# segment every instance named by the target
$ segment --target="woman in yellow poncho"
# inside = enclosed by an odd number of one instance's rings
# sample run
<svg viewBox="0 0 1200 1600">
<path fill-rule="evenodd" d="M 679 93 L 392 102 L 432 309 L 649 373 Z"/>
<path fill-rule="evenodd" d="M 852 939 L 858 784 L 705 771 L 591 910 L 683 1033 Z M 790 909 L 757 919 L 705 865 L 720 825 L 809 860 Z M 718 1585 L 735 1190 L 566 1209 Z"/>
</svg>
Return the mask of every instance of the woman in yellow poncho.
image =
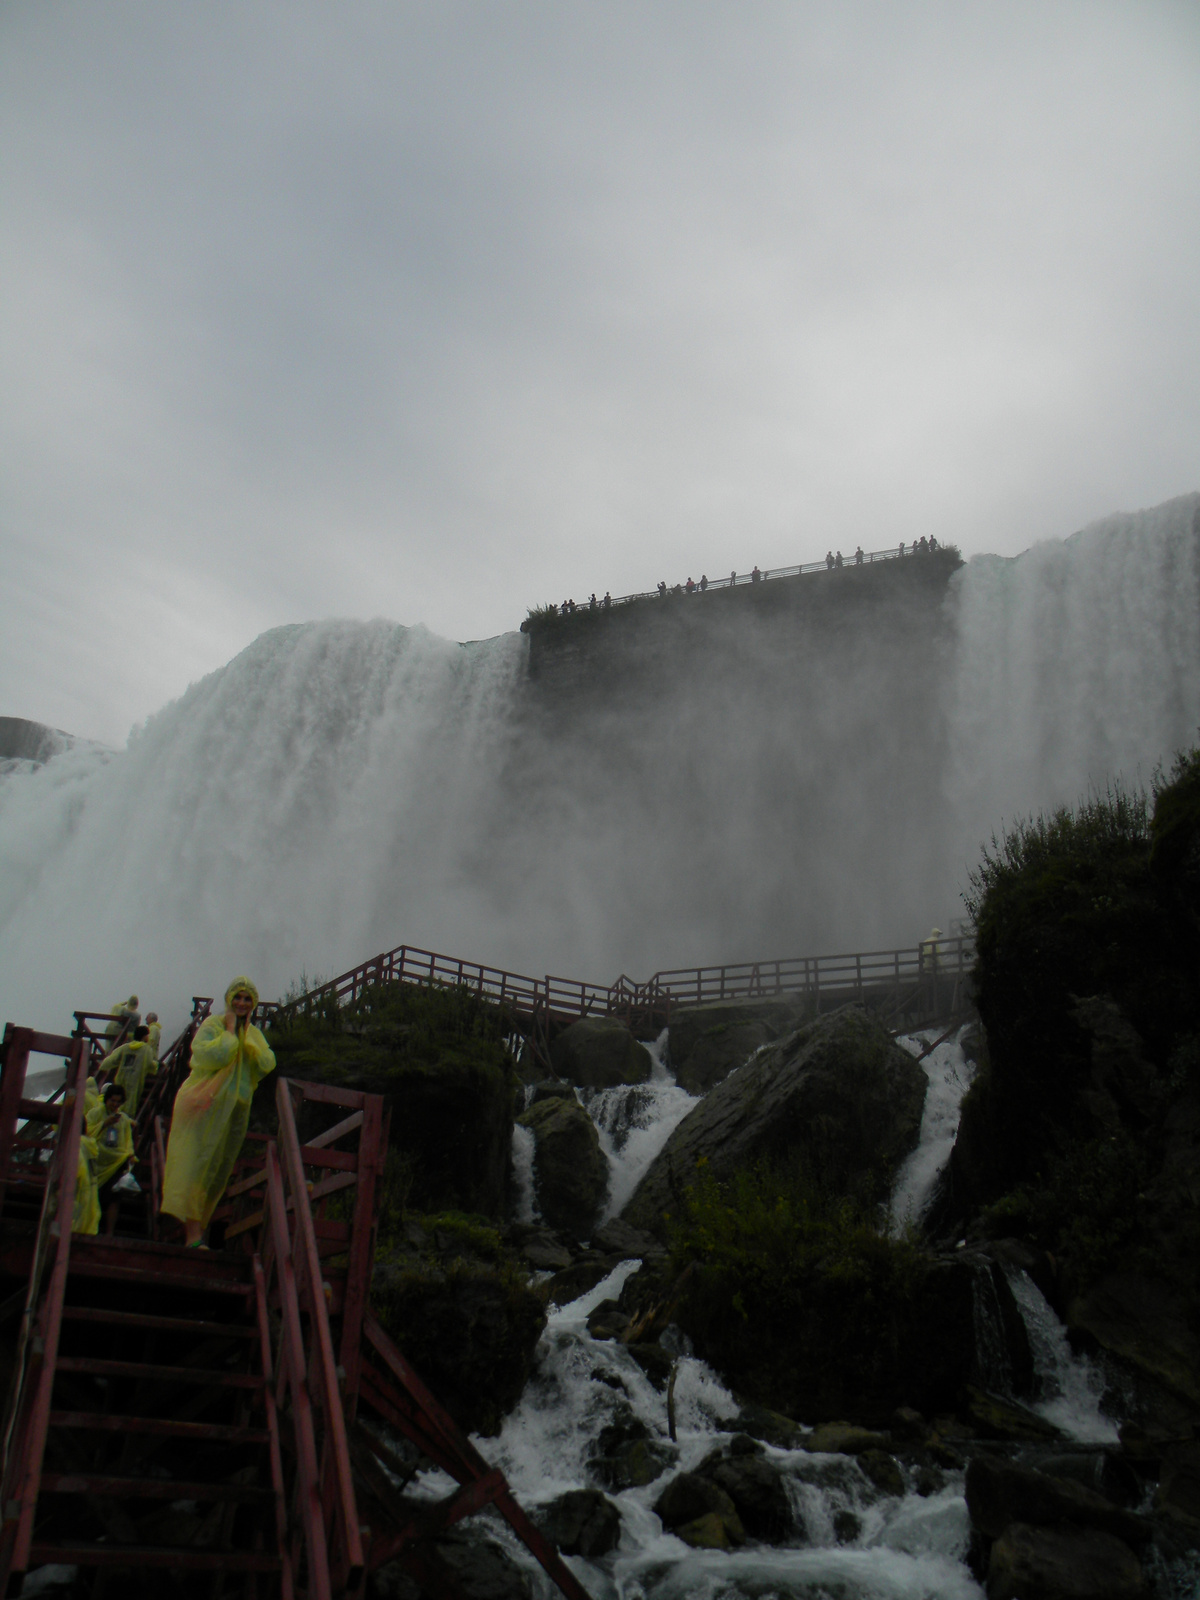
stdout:
<svg viewBox="0 0 1200 1600">
<path fill-rule="evenodd" d="M 190 1074 L 176 1094 L 164 1176 L 162 1210 L 184 1221 L 187 1245 L 197 1246 L 227 1183 L 245 1137 L 254 1090 L 265 1075 L 275 1069 L 275 1059 L 260 1030 L 249 1021 L 259 996 L 249 979 L 241 975 L 226 990 L 224 1017 L 211 1016 L 200 1025 L 191 1049 Z"/>
<path fill-rule="evenodd" d="M 157 1073 L 157 1062 L 147 1037 L 149 1028 L 143 1024 L 136 1029 L 134 1039 L 109 1053 L 100 1064 L 100 1071 L 114 1071 L 116 1082 L 121 1084 L 125 1092 L 125 1108 L 130 1117 L 135 1117 L 147 1078 Z"/>
<path fill-rule="evenodd" d="M 84 1132 L 80 1139 L 71 1229 L 73 1233 L 93 1235 L 98 1233 L 101 1213 L 99 1204 L 97 1183 L 94 1170 L 97 1150 L 94 1140 Z"/>
<path fill-rule="evenodd" d="M 112 1233 L 119 1197 L 112 1188 L 134 1159 L 133 1124 L 124 1109 L 125 1095 L 119 1082 L 104 1085 L 102 1104 L 86 1114 L 86 1131 L 94 1143 L 96 1152 L 93 1164 L 100 1214 L 112 1207 L 112 1213 L 108 1220 L 108 1231 Z"/>
</svg>

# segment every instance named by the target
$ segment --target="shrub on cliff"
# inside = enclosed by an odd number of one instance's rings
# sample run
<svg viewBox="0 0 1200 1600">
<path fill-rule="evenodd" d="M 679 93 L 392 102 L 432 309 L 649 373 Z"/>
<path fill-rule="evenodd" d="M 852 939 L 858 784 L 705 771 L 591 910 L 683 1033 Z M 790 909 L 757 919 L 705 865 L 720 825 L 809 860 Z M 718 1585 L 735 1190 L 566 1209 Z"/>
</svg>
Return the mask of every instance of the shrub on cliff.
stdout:
<svg viewBox="0 0 1200 1600">
<path fill-rule="evenodd" d="M 507 1041 L 510 1026 L 503 1012 L 464 988 L 381 983 L 341 1007 L 330 998 L 310 1012 L 294 1014 L 269 1030 L 280 1072 L 383 1095 L 391 1111 L 390 1144 L 394 1166 L 406 1175 L 408 1200 L 422 1210 L 456 1209 L 497 1217 L 505 1215 L 511 1152 L 511 1133 L 517 1081 Z"/>
<path fill-rule="evenodd" d="M 929 1410 L 952 1407 L 972 1362 L 971 1295 L 966 1263 L 958 1278 L 910 1240 L 890 1238 L 876 1227 L 873 1213 L 849 1200 L 822 1195 L 798 1167 L 760 1166 L 741 1172 L 721 1183 L 702 1166 L 670 1221 L 673 1272 L 686 1275 L 677 1317 L 701 1354 L 750 1399 L 809 1422 L 835 1417 L 882 1423 L 902 1401 Z"/>
</svg>

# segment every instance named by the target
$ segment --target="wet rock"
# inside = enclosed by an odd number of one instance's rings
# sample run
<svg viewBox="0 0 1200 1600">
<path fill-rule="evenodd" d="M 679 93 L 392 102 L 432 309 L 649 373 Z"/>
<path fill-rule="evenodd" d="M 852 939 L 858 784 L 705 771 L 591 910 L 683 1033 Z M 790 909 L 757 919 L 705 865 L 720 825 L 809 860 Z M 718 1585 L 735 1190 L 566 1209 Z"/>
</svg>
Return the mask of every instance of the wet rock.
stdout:
<svg viewBox="0 0 1200 1600">
<path fill-rule="evenodd" d="M 804 1439 L 803 1448 L 812 1453 L 830 1453 L 856 1455 L 868 1450 L 885 1450 L 890 1442 L 888 1436 L 847 1422 L 830 1422 L 817 1427 Z"/>
<path fill-rule="evenodd" d="M 434 1542 L 433 1552 L 446 1569 L 453 1591 L 465 1600 L 530 1600 L 531 1590 L 527 1575 L 501 1546 L 474 1533 L 454 1531 Z M 426 1592 L 416 1580 L 404 1570 L 402 1562 L 398 1560 L 386 1564 L 371 1575 L 369 1591 L 374 1600 L 422 1600 Z"/>
<path fill-rule="evenodd" d="M 518 1120 L 533 1131 L 535 1142 L 534 1165 L 535 1190 L 540 1213 L 553 1228 L 560 1228 L 582 1239 L 590 1235 L 608 1187 L 608 1169 L 595 1128 L 585 1109 L 575 1101 L 555 1097 L 531 1107 Z"/>
<path fill-rule="evenodd" d="M 1028 1408 L 1011 1399 L 993 1394 L 969 1384 L 965 1390 L 963 1410 L 978 1436 L 986 1439 L 1034 1442 L 1057 1441 L 1065 1437 L 1062 1431 Z"/>
<path fill-rule="evenodd" d="M 593 1088 L 609 1088 L 646 1082 L 653 1071 L 653 1061 L 647 1049 L 635 1039 L 632 1033 L 613 1017 L 582 1018 L 553 1039 L 550 1052 L 552 1065 L 560 1077 L 575 1085 Z"/>
<path fill-rule="evenodd" d="M 1191 1324 L 1187 1305 L 1169 1285 L 1160 1280 L 1133 1273 L 1109 1273 L 1069 1305 L 1067 1320 L 1072 1335 L 1082 1334 L 1154 1381 L 1162 1384 L 1192 1407 L 1200 1407 L 1200 1340 Z"/>
<path fill-rule="evenodd" d="M 929 1431 L 928 1426 L 920 1412 L 909 1406 L 900 1406 L 893 1414 L 891 1421 L 891 1433 L 895 1439 L 903 1441 L 918 1441 L 926 1437 Z"/>
<path fill-rule="evenodd" d="M 988 1600 L 1140 1600 L 1146 1593 L 1146 1582 L 1139 1562 L 1127 1545 L 1115 1537 L 1099 1530 L 1072 1527 L 1048 1528 L 1012 1523 L 991 1547 L 986 1588 Z"/>
<path fill-rule="evenodd" d="M 834 1512 L 833 1525 L 835 1537 L 839 1544 L 853 1544 L 860 1536 L 862 1529 L 861 1519 L 854 1513 L 846 1509 L 840 1509 Z"/>
<path fill-rule="evenodd" d="M 805 1445 L 809 1437 L 809 1432 L 789 1417 L 765 1407 L 752 1405 L 743 1405 L 737 1416 L 731 1423 L 721 1424 L 723 1431 L 731 1431 L 785 1449 L 798 1449 Z"/>
<path fill-rule="evenodd" d="M 1159 1094 L 1159 1080 L 1157 1070 L 1147 1056 L 1143 1040 L 1116 1003 L 1107 996 L 1096 995 L 1083 998 L 1073 996 L 1069 1013 L 1090 1037 L 1091 1079 L 1085 1094 L 1115 1105 L 1118 1124 L 1131 1114 L 1144 1120 L 1153 1114 Z"/>
<path fill-rule="evenodd" d="M 653 1437 L 647 1425 L 636 1416 L 628 1405 L 622 1404 L 614 1414 L 613 1421 L 602 1430 L 598 1436 L 590 1465 L 596 1479 L 614 1492 L 630 1488 L 643 1487 L 655 1481 L 675 1462 L 675 1447 Z"/>
<path fill-rule="evenodd" d="M 595 1559 L 606 1554 L 618 1545 L 621 1529 L 620 1512 L 615 1504 L 599 1491 L 584 1489 L 567 1492 L 539 1510 L 536 1520 L 541 1531 L 557 1545 L 561 1553 Z"/>
<path fill-rule="evenodd" d="M 1096 1529 L 1132 1545 L 1145 1544 L 1151 1531 L 1145 1519 L 1115 1505 L 1102 1496 L 1070 1480 L 1056 1478 L 1026 1466 L 977 1454 L 968 1465 L 965 1488 L 966 1502 L 973 1526 L 988 1538 L 998 1538 L 1011 1523 L 1041 1526 L 1069 1522 L 1081 1528 Z"/>
<path fill-rule="evenodd" d="M 1075 1450 L 1068 1453 L 1040 1457 L 1036 1463 L 1038 1470 L 1055 1477 L 1075 1481 L 1118 1505 L 1129 1508 L 1139 1503 L 1142 1497 L 1141 1483 L 1129 1462 L 1118 1451 L 1098 1450 Z"/>
<path fill-rule="evenodd" d="M 885 1026 L 859 1006 L 847 1006 L 805 1027 L 764 1051 L 719 1084 L 682 1120 L 648 1170 L 623 1213 L 624 1220 L 638 1227 L 661 1231 L 679 1186 L 687 1183 L 703 1158 L 714 1178 L 724 1180 L 759 1159 L 797 1159 L 829 1193 L 871 1189 L 882 1199 L 899 1163 L 916 1142 L 926 1090 L 925 1074 L 912 1057 L 893 1042 Z"/>
<path fill-rule="evenodd" d="M 545 1079 L 535 1085 L 529 1100 L 530 1107 L 549 1099 L 559 1099 L 576 1100 L 574 1085 L 558 1079 Z"/>
<path fill-rule="evenodd" d="M 688 1542 L 704 1548 L 727 1548 L 745 1543 L 745 1532 L 732 1499 L 720 1486 L 697 1473 L 681 1473 L 671 1480 L 655 1502 L 653 1508 L 666 1529 Z"/>
<path fill-rule="evenodd" d="M 919 1468 L 916 1474 L 914 1486 L 917 1494 L 924 1498 L 941 1492 L 945 1485 L 945 1475 L 938 1467 L 926 1465 Z"/>
<path fill-rule="evenodd" d="M 619 1262 L 621 1258 L 603 1257 L 598 1259 L 576 1262 L 558 1272 L 545 1285 L 548 1301 L 563 1307 L 588 1292 L 604 1279 Z"/>
<path fill-rule="evenodd" d="M 631 1319 L 629 1315 L 621 1310 L 617 1301 L 609 1299 L 602 1302 L 592 1310 L 587 1319 L 587 1327 L 590 1337 L 599 1340 L 617 1339 L 630 1324 Z"/>
<path fill-rule="evenodd" d="M 1154 1498 L 1154 1511 L 1165 1518 L 1184 1544 L 1200 1549 L 1200 1442 L 1183 1441 L 1166 1446 L 1163 1455 L 1162 1475 Z"/>
<path fill-rule="evenodd" d="M 593 1232 L 590 1243 L 594 1249 L 619 1259 L 661 1259 L 666 1254 L 663 1245 L 650 1233 L 633 1227 L 619 1218 L 614 1218 L 603 1224 Z"/>
<path fill-rule="evenodd" d="M 868 1449 L 857 1453 L 858 1465 L 876 1487 L 884 1494 L 900 1496 L 905 1492 L 903 1473 L 896 1459 L 885 1450 Z"/>
<path fill-rule="evenodd" d="M 663 1392 L 667 1387 L 675 1358 L 659 1344 L 633 1343 L 626 1347 L 630 1355 L 656 1389 Z"/>
<path fill-rule="evenodd" d="M 811 1017 L 812 1007 L 800 999 L 782 997 L 758 1001 L 719 1001 L 673 1009 L 670 1021 L 670 1059 L 677 1083 L 691 1094 L 704 1095 L 761 1047 L 791 1032 Z"/>
<path fill-rule="evenodd" d="M 532 1229 L 525 1232 L 517 1247 L 527 1263 L 536 1270 L 546 1270 L 557 1272 L 570 1267 L 572 1262 L 571 1251 L 548 1229 Z"/>
<path fill-rule="evenodd" d="M 775 1465 L 764 1457 L 761 1445 L 744 1434 L 732 1440 L 727 1453 L 720 1451 L 712 1452 L 696 1470 L 699 1475 L 714 1483 L 728 1495 L 746 1532 L 751 1538 L 769 1543 L 783 1543 L 794 1533 L 794 1520 L 782 1473 Z"/>
</svg>

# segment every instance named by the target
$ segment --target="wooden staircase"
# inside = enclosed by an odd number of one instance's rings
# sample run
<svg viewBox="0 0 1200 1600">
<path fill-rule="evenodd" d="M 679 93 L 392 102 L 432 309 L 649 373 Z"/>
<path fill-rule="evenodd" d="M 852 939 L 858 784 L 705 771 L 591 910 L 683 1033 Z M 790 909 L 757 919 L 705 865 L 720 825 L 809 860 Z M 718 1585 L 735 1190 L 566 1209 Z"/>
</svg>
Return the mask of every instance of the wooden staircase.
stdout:
<svg viewBox="0 0 1200 1600">
<path fill-rule="evenodd" d="M 77 1568 L 75 1594 L 160 1594 L 168 1581 L 180 1600 L 303 1596 L 321 1600 L 363 1595 L 370 1570 L 396 1560 L 437 1600 L 458 1592 L 433 1543 L 447 1528 L 489 1505 L 506 1520 L 568 1600 L 588 1600 L 585 1589 L 517 1504 L 501 1472 L 491 1469 L 425 1387 L 369 1310 L 368 1299 L 387 1126 L 381 1097 L 279 1078 L 275 1086 L 276 1132 L 250 1135 L 213 1223 L 222 1249 L 184 1248 L 156 1207 L 169 1106 L 161 1090 L 139 1132 L 141 1196 L 126 1205 L 113 1237 L 71 1234 L 85 1080 L 93 1063 L 92 1036 L 83 1018 L 70 1039 L 7 1026 L 0 1051 L 0 1322 L 15 1330 L 12 1379 L 4 1422 L 0 1581 L 7 1596 L 19 1593 L 25 1575 L 50 1564 Z M 440 1503 L 412 1503 L 396 1488 L 396 1432 L 460 1486 Z M 66 1058 L 66 1089 L 59 1103 L 24 1099 L 26 1067 L 36 1052 Z M 361 1519 L 359 1493 L 373 1520 Z"/>
</svg>

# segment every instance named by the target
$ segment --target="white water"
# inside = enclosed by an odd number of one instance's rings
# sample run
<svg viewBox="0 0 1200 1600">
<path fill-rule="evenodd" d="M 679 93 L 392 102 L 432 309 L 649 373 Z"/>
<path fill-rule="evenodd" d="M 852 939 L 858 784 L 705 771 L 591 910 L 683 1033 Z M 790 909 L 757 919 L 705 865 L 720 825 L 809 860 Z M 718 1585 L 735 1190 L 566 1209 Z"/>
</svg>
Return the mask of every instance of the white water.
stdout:
<svg viewBox="0 0 1200 1600">
<path fill-rule="evenodd" d="M 540 1215 L 536 1202 L 534 1171 L 535 1138 L 533 1130 L 514 1122 L 512 1137 L 512 1158 L 515 1199 L 514 1216 L 519 1223 L 533 1224 Z"/>
<path fill-rule="evenodd" d="M 606 710 L 543 725 L 525 680 L 527 639 L 518 634 L 464 647 L 385 622 L 322 622 L 273 630 L 156 715 L 117 753 L 77 744 L 37 769 L 0 777 L 0 1017 L 62 1032 L 71 1012 L 135 987 L 174 1032 L 193 993 L 218 994 L 233 973 L 249 970 L 267 997 L 314 973 L 332 974 L 402 940 L 530 973 L 552 971 L 599 981 L 673 965 L 910 943 L 934 921 L 946 926 L 980 842 L 1007 817 L 1078 796 L 1116 772 L 1135 778 L 1193 739 L 1200 720 L 1200 593 L 1192 495 L 1006 560 L 978 557 L 954 578 L 948 598 L 949 636 L 932 642 L 898 613 L 888 625 L 812 642 L 810 655 L 780 661 L 775 635 L 713 638 L 723 702 L 715 706 L 684 674 L 638 706 L 615 694 Z"/>
<path fill-rule="evenodd" d="M 978 1600 L 982 1592 L 961 1564 L 969 1538 L 960 1477 L 929 1498 L 879 1496 L 850 1458 L 764 1448 L 788 1477 L 791 1498 L 804 1526 L 793 1547 L 752 1546 L 733 1553 L 694 1551 L 663 1529 L 651 1507 L 674 1471 L 692 1469 L 725 1438 L 717 1424 L 737 1417 L 737 1403 L 702 1362 L 685 1356 L 679 1359 L 675 1396 L 678 1441 L 674 1461 L 654 1484 L 609 1495 L 621 1512 L 622 1534 L 617 1551 L 595 1563 L 572 1557 L 570 1564 L 596 1600 L 672 1600 L 686 1596 L 831 1594 L 854 1600 Z M 532 1510 L 571 1488 L 595 1486 L 588 1461 L 600 1431 L 626 1406 L 669 1451 L 665 1397 L 655 1391 L 623 1346 L 587 1336 L 586 1314 L 603 1300 L 615 1296 L 636 1263 L 625 1263 L 587 1294 L 563 1308 L 553 1308 L 539 1351 L 537 1369 L 517 1410 L 506 1420 L 500 1438 L 476 1441 L 489 1460 L 503 1469 L 522 1504 Z M 497 1525 L 492 1529 L 529 1572 L 537 1594 L 549 1600 L 552 1590 L 520 1546 Z M 833 1522 L 837 1511 L 855 1513 L 861 1528 L 851 1542 L 838 1545 Z M 424 1492 L 446 1492 L 450 1481 L 428 1474 Z"/>
<path fill-rule="evenodd" d="M 669 1033 L 665 1028 L 656 1041 L 645 1043 L 653 1059 L 652 1078 L 644 1085 L 583 1092 L 580 1096 L 596 1126 L 602 1150 L 609 1164 L 609 1191 L 602 1221 L 618 1215 L 632 1196 L 637 1184 L 673 1130 L 698 1101 L 675 1083 L 665 1061 Z"/>
<path fill-rule="evenodd" d="M 1005 1271 L 1028 1334 L 1036 1373 L 1042 1389 L 1042 1399 L 1032 1409 L 1079 1443 L 1116 1444 L 1119 1437 L 1117 1423 L 1101 1411 L 1105 1385 L 1102 1374 L 1086 1356 L 1072 1352 L 1065 1329 L 1039 1289 L 1025 1271 Z"/>
<path fill-rule="evenodd" d="M 895 1180 L 889 1208 L 891 1228 L 895 1234 L 920 1221 L 931 1200 L 937 1180 L 948 1161 L 958 1129 L 963 1098 L 973 1078 L 975 1070 L 963 1053 L 959 1042 L 965 1029 L 935 1048 L 921 1061 L 928 1083 L 918 1143 L 902 1165 Z M 897 1042 L 916 1057 L 938 1036 L 932 1031 L 898 1038 Z"/>
</svg>

